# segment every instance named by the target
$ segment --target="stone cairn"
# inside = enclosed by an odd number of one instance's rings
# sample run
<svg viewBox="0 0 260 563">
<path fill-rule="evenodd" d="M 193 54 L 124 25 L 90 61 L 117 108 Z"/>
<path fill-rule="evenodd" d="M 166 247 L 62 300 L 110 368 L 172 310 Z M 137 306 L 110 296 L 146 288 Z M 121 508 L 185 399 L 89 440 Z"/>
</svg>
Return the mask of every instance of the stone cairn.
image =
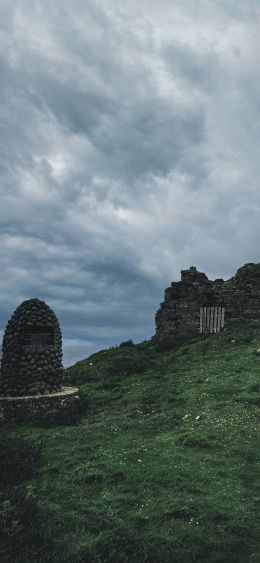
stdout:
<svg viewBox="0 0 260 563">
<path fill-rule="evenodd" d="M 16 310 L 7 324 L 3 340 L 0 380 L 0 396 L 20 396 L 53 393 L 62 389 L 62 336 L 58 320 L 51 308 L 43 301 L 35 298 L 23 302 Z"/>
</svg>

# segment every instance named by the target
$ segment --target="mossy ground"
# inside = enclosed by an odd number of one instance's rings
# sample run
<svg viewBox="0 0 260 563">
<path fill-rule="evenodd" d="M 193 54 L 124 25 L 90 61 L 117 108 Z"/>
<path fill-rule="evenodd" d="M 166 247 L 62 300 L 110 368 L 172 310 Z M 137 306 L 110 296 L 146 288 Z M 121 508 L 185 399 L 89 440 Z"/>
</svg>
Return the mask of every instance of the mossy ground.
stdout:
<svg viewBox="0 0 260 563">
<path fill-rule="evenodd" d="M 188 341 L 179 341 L 174 349 L 160 353 L 150 341 L 134 346 L 125 346 L 102 351 L 66 370 L 65 379 L 67 384 L 79 384 L 85 410 L 78 425 L 49 426 L 3 424 L 1 432 L 6 437 L 24 438 L 32 445 L 41 446 L 41 458 L 33 478 L 11 487 L 3 484 L 1 505 L 2 529 L 2 561 L 28 562 L 151 563 L 259 563 L 259 485 L 257 468 L 259 447 L 258 416 L 260 382 L 260 322 L 230 324 L 221 334 L 207 336 L 202 335 Z"/>
</svg>

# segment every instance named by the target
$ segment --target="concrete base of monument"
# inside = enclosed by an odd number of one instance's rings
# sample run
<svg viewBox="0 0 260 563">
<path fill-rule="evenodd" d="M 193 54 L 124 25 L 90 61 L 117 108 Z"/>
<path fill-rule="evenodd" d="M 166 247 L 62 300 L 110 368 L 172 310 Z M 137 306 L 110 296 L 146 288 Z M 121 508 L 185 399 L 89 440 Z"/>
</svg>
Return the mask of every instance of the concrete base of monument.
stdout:
<svg viewBox="0 0 260 563">
<path fill-rule="evenodd" d="M 23 396 L 0 396 L 0 421 L 4 422 L 13 421 L 31 421 L 56 422 L 65 421 L 71 416 L 73 420 L 79 411 L 80 398 L 78 388 L 72 387 L 63 387 L 60 391 L 47 394 L 39 394 Z"/>
</svg>

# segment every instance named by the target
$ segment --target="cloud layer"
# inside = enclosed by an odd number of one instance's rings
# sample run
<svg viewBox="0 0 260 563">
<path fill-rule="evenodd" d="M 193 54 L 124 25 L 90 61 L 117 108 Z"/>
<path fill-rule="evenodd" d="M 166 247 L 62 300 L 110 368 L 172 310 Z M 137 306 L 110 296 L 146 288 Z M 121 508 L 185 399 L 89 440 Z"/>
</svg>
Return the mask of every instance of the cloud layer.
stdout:
<svg viewBox="0 0 260 563">
<path fill-rule="evenodd" d="M 120 3 L 113 0 L 39 1 L 21 0 L 13 3 L 3 2 L 0 8 L 0 73 L 1 173 L 0 177 L 1 263 L 0 298 L 2 329 L 14 309 L 24 298 L 37 297 L 46 300 L 59 317 L 64 335 L 65 364 L 72 363 L 96 350 L 132 337 L 136 342 L 154 334 L 154 315 L 163 297 L 163 290 L 174 279 L 179 279 L 179 269 L 195 265 L 212 277 L 230 277 L 244 262 L 259 261 L 260 162 L 258 152 L 260 125 L 259 27 L 260 11 L 257 1 L 163 1 L 159 3 L 131 0 Z"/>
</svg>

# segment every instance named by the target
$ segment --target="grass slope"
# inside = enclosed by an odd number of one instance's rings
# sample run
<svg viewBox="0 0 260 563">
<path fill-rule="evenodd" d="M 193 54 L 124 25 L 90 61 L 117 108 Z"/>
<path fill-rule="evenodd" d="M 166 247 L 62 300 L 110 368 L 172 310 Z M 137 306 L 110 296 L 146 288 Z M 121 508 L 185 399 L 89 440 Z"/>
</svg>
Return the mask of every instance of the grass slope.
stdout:
<svg viewBox="0 0 260 563">
<path fill-rule="evenodd" d="M 10 440 L 19 438 L 41 448 L 41 456 L 33 476 L 13 485 L 3 484 L 1 500 L 2 534 L 2 561 L 23 562 L 54 562 L 125 563 L 184 563 L 199 562 L 256 563 L 260 562 L 259 537 L 257 462 L 259 443 L 258 423 L 260 355 L 260 322 L 229 325 L 221 334 L 208 336 L 202 335 L 188 341 L 179 341 L 173 350 L 158 351 L 150 342 L 102 351 L 66 370 L 66 383 L 79 384 L 85 407 L 79 425 L 49 427 L 9 424 L 2 425 L 1 435 Z"/>
</svg>

